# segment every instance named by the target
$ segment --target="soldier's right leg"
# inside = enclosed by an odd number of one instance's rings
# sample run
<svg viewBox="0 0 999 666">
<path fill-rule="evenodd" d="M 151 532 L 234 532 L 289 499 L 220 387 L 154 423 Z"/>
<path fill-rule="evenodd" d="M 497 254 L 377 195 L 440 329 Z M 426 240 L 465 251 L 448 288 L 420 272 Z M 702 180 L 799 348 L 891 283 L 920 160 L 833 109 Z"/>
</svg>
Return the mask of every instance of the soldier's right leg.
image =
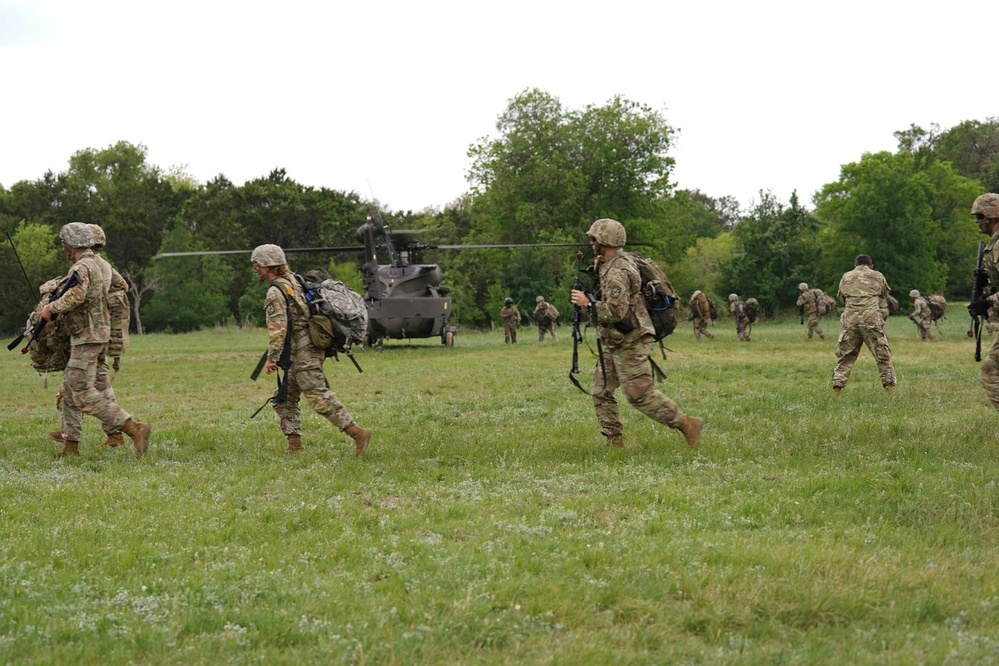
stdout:
<svg viewBox="0 0 999 666">
<path fill-rule="evenodd" d="M 994 407 L 999 411 L 999 335 L 994 342 L 982 364 L 981 373 L 981 380 L 986 394 Z"/>
<path fill-rule="evenodd" d="M 61 403 L 61 431 L 49 431 L 49 437 L 63 444 L 63 449 L 58 454 L 61 458 L 70 455 L 79 455 L 78 446 L 82 433 L 83 412 L 76 406 L 71 397 L 71 390 L 68 385 L 68 377 L 69 367 L 64 373 L 62 385 L 60 389 L 61 399 L 57 399 L 57 405 Z"/>
<path fill-rule="evenodd" d="M 837 394 L 845 387 L 864 342 L 862 336 L 851 329 L 842 330 L 838 339 L 835 354 L 838 361 L 833 373 L 832 382 L 833 391 Z"/>
<path fill-rule="evenodd" d="M 96 388 L 103 393 L 106 401 L 110 403 L 116 403 L 116 397 L 110 382 L 110 371 L 105 353 L 105 357 L 99 363 L 95 383 Z M 101 445 L 107 447 L 116 447 L 124 445 L 124 438 L 120 427 L 109 423 L 102 423 L 102 429 L 107 437 Z"/>
<path fill-rule="evenodd" d="M 619 385 L 619 381 L 613 359 L 610 353 L 605 351 L 603 365 L 598 361 L 597 367 L 591 389 L 591 395 L 601 432 L 607 439 L 607 445 L 619 448 L 624 448 L 623 434 L 623 424 L 620 419 L 619 406 L 615 396 L 615 392 Z"/>
<path fill-rule="evenodd" d="M 301 392 L 294 373 L 289 373 L 287 380 L 288 384 L 286 400 L 281 404 L 273 403 L 273 408 L 279 417 L 279 426 L 282 433 L 288 440 L 287 452 L 294 453 L 304 450 L 301 443 L 302 425 L 301 421 L 300 402 Z"/>
</svg>

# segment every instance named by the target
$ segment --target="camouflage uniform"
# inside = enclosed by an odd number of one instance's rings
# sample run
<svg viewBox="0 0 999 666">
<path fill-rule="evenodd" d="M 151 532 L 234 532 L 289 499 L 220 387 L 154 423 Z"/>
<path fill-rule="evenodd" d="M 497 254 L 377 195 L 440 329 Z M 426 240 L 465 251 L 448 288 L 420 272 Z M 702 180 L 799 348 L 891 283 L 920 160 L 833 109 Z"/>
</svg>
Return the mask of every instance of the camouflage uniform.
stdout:
<svg viewBox="0 0 999 666">
<path fill-rule="evenodd" d="M 302 394 L 313 410 L 328 420 L 342 431 L 348 430 L 355 422 L 347 410 L 331 391 L 323 371 L 325 352 L 313 345 L 309 335 L 308 308 L 301 286 L 290 273 L 273 279 L 265 297 L 266 323 L 269 335 L 267 358 L 269 362 L 275 363 L 279 361 L 289 327 L 289 310 L 291 317 L 290 325 L 292 366 L 288 372 L 288 385 L 287 400 L 282 404 L 273 404 L 274 409 L 280 417 L 280 429 L 284 435 L 301 435 L 302 429 L 301 414 L 299 405 Z"/>
<path fill-rule="evenodd" d="M 990 319 L 994 318 L 999 304 L 999 230 L 990 237 L 983 256 L 983 267 L 988 277 L 987 300 L 993 305 L 989 313 Z M 999 336 L 996 337 L 983 362 L 981 370 L 981 379 L 985 392 L 995 407 L 999 410 Z M 987 197 L 995 197 L 992 206 L 999 207 L 999 194 L 992 193 L 979 197 L 979 201 Z"/>
<path fill-rule="evenodd" d="M 747 327 L 749 323 L 748 317 L 745 313 L 745 307 L 744 302 L 740 300 L 736 294 L 731 294 L 729 298 L 730 302 L 730 312 L 733 314 L 736 324 L 737 335 L 740 341 L 750 342 L 750 333 Z"/>
<path fill-rule="evenodd" d="M 76 274 L 80 282 L 51 304 L 52 313 L 65 316 L 71 332 L 71 350 L 61 389 L 64 400 L 62 419 L 62 433 L 64 441 L 79 442 L 82 432 L 82 414 L 90 414 L 99 419 L 106 433 L 120 432 L 131 417 L 108 393 L 109 388 L 106 355 L 109 338 L 110 318 L 107 306 L 107 287 L 99 261 L 92 250 L 87 249 L 69 271 Z"/>
<path fill-rule="evenodd" d="M 517 307 L 511 302 L 501 310 L 501 318 L 503 322 L 504 330 L 505 343 L 509 344 L 517 342 L 517 331 L 521 321 L 521 316 Z"/>
<path fill-rule="evenodd" d="M 120 357 L 127 343 L 127 330 L 123 331 L 113 324 L 120 319 L 110 318 L 111 324 L 109 328 L 109 346 L 103 362 L 99 364 L 95 380 L 95 388 L 104 393 L 105 399 L 111 402 L 116 402 L 116 397 L 110 381 L 110 369 L 107 362 L 107 357 L 114 359 L 114 367 L 117 372 Z M 128 283 L 100 254 L 98 249 L 94 257 L 100 269 L 105 297 L 108 301 L 109 313 L 111 312 L 111 293 L 118 299 L 128 293 Z M 83 412 L 71 401 L 66 401 L 64 393 L 60 391 L 57 400 L 57 409 L 61 410 L 64 423 L 68 423 L 70 432 L 82 432 Z M 123 444 L 121 430 L 107 424 L 101 423 L 107 438 L 104 444 L 108 446 L 118 446 Z M 96 247 L 103 246 L 105 242 L 104 232 L 98 225 L 89 225 L 95 236 Z M 125 305 L 127 308 L 127 296 L 125 296 Z M 58 433 L 52 432 L 53 437 Z"/>
<path fill-rule="evenodd" d="M 883 275 L 868 265 L 860 264 L 842 276 L 837 296 L 846 303 L 841 319 L 841 332 L 837 341 L 836 356 L 839 360 L 833 373 L 832 386 L 837 391 L 845 387 L 862 345 L 866 345 L 871 351 L 877 364 L 882 384 L 888 390 L 896 384 L 896 375 L 892 364 L 891 351 L 884 327 L 884 320 L 879 309 L 879 299 L 887 297 L 890 289 Z"/>
<path fill-rule="evenodd" d="M 695 340 L 700 341 L 701 334 L 710 339 L 714 339 L 713 334 L 708 331 L 708 327 L 712 322 L 709 303 L 705 294 L 700 291 L 695 291 L 690 300 L 689 304 L 692 311 Z"/>
<path fill-rule="evenodd" d="M 598 363 L 591 392 L 602 433 L 608 437 L 622 434 L 623 428 L 615 393 L 618 386 L 623 386 L 626 398 L 631 405 L 650 418 L 672 428 L 679 428 L 686 418 L 675 402 L 654 388 L 652 369 L 649 356 L 653 343 L 654 330 L 640 291 L 641 279 L 634 262 L 624 252 L 618 252 L 601 266 L 599 273 L 601 300 L 595 302 L 597 328 L 603 351 L 603 367 Z M 623 333 L 613 325 L 619 322 L 627 322 L 634 328 L 628 333 Z"/>
<path fill-rule="evenodd" d="M 916 323 L 922 341 L 935 341 L 935 336 L 933 330 L 933 313 L 926 299 L 917 293 L 914 299 L 914 311 L 908 318 Z"/>
<path fill-rule="evenodd" d="M 556 332 L 556 322 L 559 315 L 558 311 L 550 304 L 546 302 L 543 296 L 538 296 L 536 300 L 537 305 L 532 315 L 539 328 L 539 342 L 543 342 L 546 333 L 550 333 L 554 342 L 558 342 L 558 336 Z"/>
<path fill-rule="evenodd" d="M 797 307 L 804 307 L 804 311 L 808 318 L 808 325 L 807 338 L 812 340 L 813 334 L 817 334 L 821 340 L 824 340 L 824 332 L 821 328 L 818 301 L 816 293 L 806 287 L 805 289 L 800 289 L 800 295 L 796 302 Z"/>
</svg>

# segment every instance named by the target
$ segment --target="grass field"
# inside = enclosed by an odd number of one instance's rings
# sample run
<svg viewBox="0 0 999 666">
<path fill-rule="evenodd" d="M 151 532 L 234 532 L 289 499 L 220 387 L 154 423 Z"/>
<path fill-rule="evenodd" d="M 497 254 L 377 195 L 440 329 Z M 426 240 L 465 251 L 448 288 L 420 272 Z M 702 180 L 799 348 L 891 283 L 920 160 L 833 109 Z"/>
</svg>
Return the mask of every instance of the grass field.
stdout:
<svg viewBox="0 0 999 666">
<path fill-rule="evenodd" d="M 627 451 L 608 449 L 598 430 L 590 401 L 568 382 L 572 346 L 565 326 L 559 343 L 538 345 L 534 331 L 523 329 L 518 346 L 504 346 L 501 333 L 460 333 L 454 350 L 426 340 L 359 354 L 363 375 L 345 361 L 326 365 L 333 389 L 361 424 L 376 429 L 370 452 L 357 459 L 350 440 L 305 408 L 305 457 L 287 457 L 273 410 L 248 418 L 273 391 L 273 380 L 248 381 L 267 334 L 233 330 L 134 338 L 114 387 L 124 408 L 154 425 L 150 454 L 140 461 L 127 449 L 102 449 L 100 427 L 88 416 L 80 458 L 58 460 L 45 432 L 59 425 L 54 403 L 60 377 L 43 381 L 16 352 L 0 356 L 5 385 L 0 400 L 0 662 L 11 664 L 940 664 L 999 664 L 999 416 L 982 393 L 963 309 L 952 306 L 937 344 L 920 343 L 910 321 L 894 317 L 888 325 L 899 381 L 896 396 L 884 395 L 870 354 L 864 349 L 847 389 L 835 399 L 830 388 L 838 323 L 826 320 L 827 341 L 808 341 L 797 319 L 756 325 L 751 344 L 738 343 L 730 319 L 713 328 L 717 340 L 696 344 L 688 324 L 670 337 L 665 390 L 687 413 L 707 420 L 700 450 L 687 450 L 682 438 L 623 404 Z M 595 361 L 584 348 L 581 363 L 588 384 Z"/>
</svg>

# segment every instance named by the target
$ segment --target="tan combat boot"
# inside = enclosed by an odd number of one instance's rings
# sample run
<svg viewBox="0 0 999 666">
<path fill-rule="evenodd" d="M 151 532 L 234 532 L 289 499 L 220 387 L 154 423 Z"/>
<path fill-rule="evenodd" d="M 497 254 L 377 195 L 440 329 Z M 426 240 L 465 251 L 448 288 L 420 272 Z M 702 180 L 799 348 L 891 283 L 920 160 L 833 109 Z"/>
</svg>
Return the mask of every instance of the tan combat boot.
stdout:
<svg viewBox="0 0 999 666">
<path fill-rule="evenodd" d="M 607 446 L 615 448 L 624 449 L 625 447 L 624 439 L 622 434 L 618 434 L 614 435 L 607 435 Z"/>
<path fill-rule="evenodd" d="M 63 448 L 57 455 L 57 457 L 61 457 L 76 456 L 80 455 L 79 448 L 79 442 L 71 440 L 63 439 Z"/>
<path fill-rule="evenodd" d="M 151 425 L 138 422 L 131 418 L 122 426 L 122 431 L 132 439 L 135 452 L 137 457 L 141 457 L 145 455 L 148 450 L 149 440 L 151 432 Z"/>
<path fill-rule="evenodd" d="M 289 454 L 297 454 L 304 453 L 304 448 L 302 444 L 301 435 L 295 434 L 287 435 L 288 443 L 288 447 L 285 452 Z"/>
<path fill-rule="evenodd" d="M 704 419 L 699 417 L 685 417 L 678 429 L 681 431 L 685 438 L 687 443 L 690 448 L 697 448 L 699 444 L 700 434 L 703 427 Z"/>
<path fill-rule="evenodd" d="M 48 436 L 54 441 L 62 443 L 63 441 L 63 436 L 61 431 L 49 431 Z"/>
<path fill-rule="evenodd" d="M 124 435 L 120 432 L 108 434 L 106 440 L 102 444 L 102 446 L 107 447 L 118 447 L 124 445 Z"/>
<path fill-rule="evenodd" d="M 373 432 L 371 429 L 366 429 L 359 427 L 356 423 L 352 423 L 344 432 L 354 439 L 355 443 L 355 455 L 361 455 L 368 448 Z"/>
<path fill-rule="evenodd" d="M 842 391 L 842 387 L 835 387 L 833 388 L 834 396 L 840 396 Z"/>
<path fill-rule="evenodd" d="M 886 394 L 890 396 L 894 395 L 895 391 L 895 385 L 889 385 L 884 387 L 885 389 Z"/>
</svg>

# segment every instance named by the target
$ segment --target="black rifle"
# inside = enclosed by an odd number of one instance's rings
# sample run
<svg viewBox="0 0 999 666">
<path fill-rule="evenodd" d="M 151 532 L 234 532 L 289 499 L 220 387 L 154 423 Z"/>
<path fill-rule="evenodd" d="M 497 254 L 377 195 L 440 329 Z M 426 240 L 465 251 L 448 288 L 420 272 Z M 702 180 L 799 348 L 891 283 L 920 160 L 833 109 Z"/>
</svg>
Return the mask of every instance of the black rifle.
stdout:
<svg viewBox="0 0 999 666">
<path fill-rule="evenodd" d="M 12 350 L 18 346 L 26 336 L 28 339 L 26 345 L 21 351 L 22 355 L 27 353 L 28 349 L 28 345 L 40 335 L 48 321 L 44 319 L 40 319 L 32 326 L 24 331 L 7 346 L 8 350 Z M 74 272 L 63 281 L 50 299 L 49 303 L 56 301 L 68 292 L 73 287 L 81 284 L 79 276 Z M 58 313 L 52 313 L 51 319 L 54 321 L 58 316 Z"/>
<path fill-rule="evenodd" d="M 971 302 L 972 304 L 983 299 L 985 289 L 989 282 L 988 275 L 983 267 L 983 262 L 986 245 L 985 242 L 980 242 L 978 250 L 976 267 L 973 276 L 973 285 L 971 295 Z M 969 338 L 976 338 L 976 343 L 975 358 L 976 362 L 981 362 L 981 347 L 982 319 L 979 315 L 971 312 L 971 324 L 967 334 Z"/>
<path fill-rule="evenodd" d="M 583 313 L 583 308 L 575 304 L 574 309 L 574 318 L 572 326 L 573 347 L 572 366 L 569 375 L 570 381 L 581 391 L 588 394 L 589 392 L 582 387 L 576 377 L 580 373 L 579 364 L 579 346 L 583 339 L 581 328 Z M 573 289 L 579 291 L 585 291 L 581 278 L 582 270 L 583 251 L 578 251 L 576 257 L 577 269 L 575 283 Z"/>
<path fill-rule="evenodd" d="M 287 325 L 281 354 L 277 363 L 279 370 L 277 381 L 277 392 L 272 396 L 251 415 L 251 419 L 257 415 L 269 404 L 284 405 L 287 401 L 289 373 L 292 365 L 292 352 L 291 348 L 292 330 L 291 297 L 285 294 L 287 313 Z M 251 380 L 256 381 L 267 362 L 267 352 L 265 351 L 251 375 Z"/>
<path fill-rule="evenodd" d="M 804 325 L 804 318 L 805 306 L 803 305 L 799 307 L 800 321 L 800 325 Z"/>
</svg>

